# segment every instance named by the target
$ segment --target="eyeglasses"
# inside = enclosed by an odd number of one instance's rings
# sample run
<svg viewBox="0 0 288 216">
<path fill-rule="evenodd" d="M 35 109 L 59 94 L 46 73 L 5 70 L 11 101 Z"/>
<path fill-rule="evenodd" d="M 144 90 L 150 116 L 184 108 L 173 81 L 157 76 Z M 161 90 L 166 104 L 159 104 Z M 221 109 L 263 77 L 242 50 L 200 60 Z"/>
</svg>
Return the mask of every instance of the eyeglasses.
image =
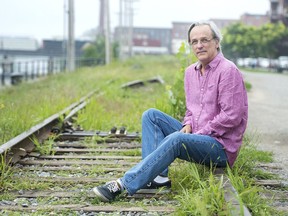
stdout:
<svg viewBox="0 0 288 216">
<path fill-rule="evenodd" d="M 198 45 L 198 42 L 200 42 L 200 44 L 204 46 L 205 45 L 206 45 L 211 41 L 216 38 L 214 38 L 214 37 L 210 39 L 206 38 L 203 38 L 199 40 L 192 40 L 190 43 L 190 45 L 194 46 Z"/>
</svg>

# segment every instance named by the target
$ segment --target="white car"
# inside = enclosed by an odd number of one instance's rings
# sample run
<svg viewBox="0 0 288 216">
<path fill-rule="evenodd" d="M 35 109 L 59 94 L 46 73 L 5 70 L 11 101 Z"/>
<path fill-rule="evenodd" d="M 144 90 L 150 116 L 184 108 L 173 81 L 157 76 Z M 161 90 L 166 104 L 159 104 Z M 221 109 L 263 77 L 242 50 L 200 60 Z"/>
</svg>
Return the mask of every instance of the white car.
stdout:
<svg viewBox="0 0 288 216">
<path fill-rule="evenodd" d="M 281 56 L 279 57 L 278 58 L 278 64 L 277 71 L 280 72 L 285 71 L 283 70 L 288 70 L 288 56 Z"/>
</svg>

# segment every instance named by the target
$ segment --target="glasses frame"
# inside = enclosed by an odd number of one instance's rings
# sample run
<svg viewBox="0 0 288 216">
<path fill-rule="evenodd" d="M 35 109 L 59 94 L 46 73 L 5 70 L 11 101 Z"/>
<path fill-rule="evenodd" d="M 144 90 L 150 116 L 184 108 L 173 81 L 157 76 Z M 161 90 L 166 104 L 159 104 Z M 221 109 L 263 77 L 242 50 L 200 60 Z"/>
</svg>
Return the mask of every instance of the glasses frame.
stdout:
<svg viewBox="0 0 288 216">
<path fill-rule="evenodd" d="M 208 44 L 213 40 L 216 38 L 214 37 L 210 38 L 212 39 L 204 38 L 199 39 L 201 40 L 192 40 L 189 44 L 194 47 L 198 45 L 199 41 L 200 43 L 200 44 L 204 46 Z"/>
</svg>

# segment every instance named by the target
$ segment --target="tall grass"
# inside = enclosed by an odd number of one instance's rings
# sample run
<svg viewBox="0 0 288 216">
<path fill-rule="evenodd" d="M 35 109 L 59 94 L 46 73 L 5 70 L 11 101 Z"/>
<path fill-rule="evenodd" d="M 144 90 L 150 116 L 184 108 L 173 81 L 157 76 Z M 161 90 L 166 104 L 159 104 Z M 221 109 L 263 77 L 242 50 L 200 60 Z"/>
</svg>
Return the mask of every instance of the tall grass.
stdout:
<svg viewBox="0 0 288 216">
<path fill-rule="evenodd" d="M 224 183 L 223 178 L 217 178 L 213 173 L 213 169 L 204 166 L 176 160 L 175 162 L 175 166 L 170 167 L 169 175 L 173 182 L 172 189 L 178 194 L 175 198 L 181 203 L 176 210 L 176 215 L 197 215 L 201 216 L 216 215 L 233 215 L 233 209 L 235 208 L 231 203 L 227 203 L 224 198 Z M 232 169 L 228 168 L 226 169 L 226 173 L 237 192 L 237 194 L 233 194 L 240 204 L 245 205 L 252 213 L 252 215 L 282 215 L 270 206 L 273 200 L 267 200 L 260 196 L 261 192 L 265 191 L 265 189 L 255 185 L 255 174 L 257 170 L 255 167 L 258 162 L 270 162 L 273 160 L 271 153 L 257 150 L 255 141 L 246 137 L 238 159 Z"/>
<path fill-rule="evenodd" d="M 94 88 L 92 87 L 83 88 L 83 84 L 85 81 L 82 76 L 79 76 L 78 85 L 73 84 L 72 79 L 75 83 L 76 77 L 83 72 L 77 71 L 69 76 L 66 74 L 61 74 L 50 77 L 47 78 L 38 82 L 28 83 L 24 83 L 18 86 L 1 89 L 0 94 L 0 102 L 1 106 L 0 115 L 0 143 L 4 143 L 15 136 L 23 132 L 53 114 L 60 111 L 67 106 L 78 100 L 89 91 Z"/>
<path fill-rule="evenodd" d="M 24 83 L 17 86 L 9 87 L 0 90 L 0 144 L 4 143 L 55 113 L 60 111 L 69 105 L 75 102 L 92 90 L 99 89 L 103 91 L 101 97 L 95 98 L 94 105 L 102 107 L 106 113 L 111 112 L 110 115 L 105 116 L 107 121 L 103 121 L 94 127 L 94 124 L 103 114 L 98 115 L 89 117 L 87 122 L 91 121 L 95 122 L 88 128 L 98 129 L 101 124 L 101 128 L 107 128 L 114 119 L 119 116 L 119 120 L 114 124 L 136 124 L 140 118 L 139 115 L 145 108 L 151 106 L 151 103 L 145 106 L 146 101 L 156 100 L 160 95 L 154 94 L 154 89 L 150 87 L 137 90 L 121 90 L 120 86 L 126 82 L 138 79 L 146 79 L 160 74 L 164 80 L 168 82 L 173 78 L 173 74 L 177 66 L 177 62 L 174 57 L 166 56 L 159 58 L 152 57 L 148 58 L 137 57 L 124 62 L 117 62 L 110 65 L 92 68 L 84 68 L 72 73 L 63 73 L 51 76 L 39 81 L 30 83 Z M 126 123 L 128 114 L 132 119 Z M 125 105 L 122 101 L 131 101 Z M 138 118 L 132 116 L 136 112 Z M 150 97 L 152 100 L 145 100 Z M 142 94 L 137 96 L 137 92 Z M 82 119 L 86 125 L 86 120 Z M 129 112 L 123 111 L 129 109 Z M 161 86 L 158 88 L 166 88 Z M 107 126 L 104 126 L 106 122 Z"/>
<path fill-rule="evenodd" d="M 169 107 L 169 102 L 167 102 L 168 95 L 166 88 L 174 82 L 175 70 L 177 70 L 177 60 L 171 57 L 157 58 L 145 58 L 137 57 L 124 63 L 125 67 L 122 65 L 117 65 L 117 67 L 109 68 L 109 73 L 112 74 L 113 79 L 108 80 L 101 88 L 101 94 L 98 95 L 89 103 L 84 112 L 79 115 L 76 122 L 86 129 L 91 129 L 108 130 L 114 126 L 118 127 L 125 126 L 128 131 L 141 131 L 141 117 L 143 112 L 147 109 L 153 107 L 161 109 L 163 104 Z M 145 82 L 144 86 L 133 88 L 121 88 L 122 84 L 137 80 L 141 80 Z M 157 83 L 148 83 L 144 81 L 157 76 L 161 76 L 165 82 L 164 85 Z"/>
<path fill-rule="evenodd" d="M 205 178 L 200 178 L 199 171 L 195 164 L 191 164 L 188 169 L 192 176 L 194 177 L 190 183 L 188 187 L 184 185 L 180 194 L 175 197 L 180 201 L 180 206 L 177 210 L 177 215 L 208 215 L 206 216 L 213 215 L 229 215 L 229 203 L 225 202 L 223 186 L 223 178 L 216 179 L 211 171 L 209 176 Z"/>
<path fill-rule="evenodd" d="M 0 192 L 10 184 L 10 180 L 13 174 L 13 171 L 10 165 L 10 161 L 7 161 L 6 153 L 2 154 L 4 155 L 0 155 Z"/>
</svg>

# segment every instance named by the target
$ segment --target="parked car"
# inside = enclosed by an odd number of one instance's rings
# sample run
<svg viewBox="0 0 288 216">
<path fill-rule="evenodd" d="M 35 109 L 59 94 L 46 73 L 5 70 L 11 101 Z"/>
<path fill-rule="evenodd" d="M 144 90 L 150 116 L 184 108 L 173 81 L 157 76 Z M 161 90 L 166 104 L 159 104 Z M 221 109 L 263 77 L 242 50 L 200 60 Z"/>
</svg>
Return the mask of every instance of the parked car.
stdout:
<svg viewBox="0 0 288 216">
<path fill-rule="evenodd" d="M 283 72 L 284 70 L 288 70 L 288 56 L 279 56 L 278 58 L 277 71 L 279 72 Z"/>
<path fill-rule="evenodd" d="M 240 58 L 238 59 L 237 60 L 237 65 L 243 67 L 250 67 L 254 68 L 257 64 L 257 59 L 255 58 Z"/>
<path fill-rule="evenodd" d="M 257 64 L 258 67 L 263 68 L 269 68 L 270 66 L 270 60 L 267 58 L 265 58 L 259 57 L 257 60 L 258 63 Z"/>
</svg>

